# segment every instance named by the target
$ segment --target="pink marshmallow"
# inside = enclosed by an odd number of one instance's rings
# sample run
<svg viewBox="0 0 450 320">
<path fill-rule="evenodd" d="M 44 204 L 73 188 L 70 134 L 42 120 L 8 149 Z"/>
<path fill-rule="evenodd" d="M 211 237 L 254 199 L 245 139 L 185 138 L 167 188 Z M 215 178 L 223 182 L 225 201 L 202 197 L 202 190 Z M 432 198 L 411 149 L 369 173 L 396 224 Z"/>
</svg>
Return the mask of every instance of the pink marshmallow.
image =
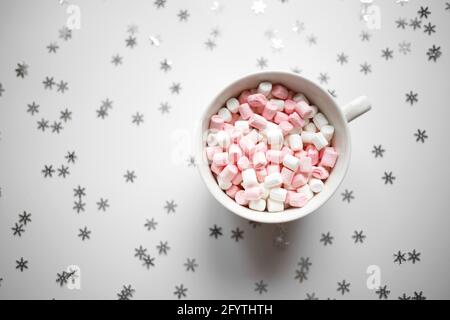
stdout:
<svg viewBox="0 0 450 320">
<path fill-rule="evenodd" d="M 289 117 L 286 113 L 282 112 L 280 112 L 278 111 L 275 116 L 274 118 L 274 122 L 277 124 L 279 124 L 284 121 L 289 121 Z"/>
<path fill-rule="evenodd" d="M 326 147 L 321 159 L 320 164 L 320 166 L 331 167 L 329 168 L 334 168 L 338 155 L 334 148 L 330 147 Z"/>
<path fill-rule="evenodd" d="M 261 110 L 261 112 L 266 105 L 267 103 L 267 97 L 262 94 L 251 94 L 253 95 L 249 95 L 247 99 L 249 105 L 253 108 L 257 110 Z"/>
<path fill-rule="evenodd" d="M 289 115 L 293 113 L 295 110 L 296 105 L 297 103 L 295 101 L 291 100 L 286 100 L 285 103 L 284 112 Z"/>
<path fill-rule="evenodd" d="M 284 158 L 287 154 L 291 155 L 294 155 L 294 153 L 289 147 L 285 146 L 284 146 L 281 151 L 281 155 L 283 160 Z"/>
<path fill-rule="evenodd" d="M 255 187 L 253 187 L 245 190 L 245 199 L 249 201 L 252 201 L 261 199 L 263 195 L 263 191 L 261 187 L 259 186 Z"/>
<path fill-rule="evenodd" d="M 235 194 L 235 198 L 234 198 L 236 202 L 240 205 L 244 206 L 248 205 L 249 201 L 246 198 L 245 192 L 244 190 L 240 190 Z"/>
<path fill-rule="evenodd" d="M 316 167 L 313 167 L 312 175 L 313 177 L 318 179 L 323 180 L 327 179 L 329 176 L 329 172 L 324 168 L 320 166 L 319 167 L 315 166 Z"/>
<path fill-rule="evenodd" d="M 243 153 L 240 147 L 236 144 L 231 144 L 233 145 L 230 145 L 228 153 L 229 153 L 229 160 L 232 164 L 236 164 L 238 160 L 242 157 Z"/>
<path fill-rule="evenodd" d="M 265 105 L 262 115 L 263 117 L 268 120 L 272 120 L 277 113 L 277 106 L 269 102 Z"/>
<path fill-rule="evenodd" d="M 238 191 L 240 191 L 240 189 L 237 185 L 233 185 L 233 186 L 229 188 L 226 192 L 226 193 L 229 197 L 234 199 Z"/>
<path fill-rule="evenodd" d="M 224 181 L 229 181 L 230 183 L 233 179 L 238 173 L 238 169 L 235 165 L 231 164 L 228 164 L 222 171 L 218 176 L 218 178 Z"/>
<path fill-rule="evenodd" d="M 212 172 L 217 175 L 220 174 L 222 170 L 223 170 L 225 166 L 220 166 L 216 165 L 213 163 L 210 167 Z"/>
<path fill-rule="evenodd" d="M 319 152 L 315 146 L 314 145 L 310 145 L 306 147 L 307 156 L 311 158 L 312 162 L 312 165 L 315 166 L 318 164 L 319 160 Z"/>
<path fill-rule="evenodd" d="M 280 166 L 277 164 L 272 164 L 267 166 L 267 174 L 269 175 L 273 173 L 280 173 Z"/>
<path fill-rule="evenodd" d="M 247 137 L 244 137 L 239 141 L 239 145 L 244 153 L 247 155 L 248 155 L 254 151 L 255 147 L 255 145 L 251 139 Z"/>
<path fill-rule="evenodd" d="M 222 152 L 222 148 L 217 146 L 213 146 L 215 147 L 206 147 L 206 151 L 207 159 L 210 161 L 212 161 L 215 153 L 219 153 Z"/>
<path fill-rule="evenodd" d="M 253 157 L 253 167 L 257 170 L 258 170 L 265 167 L 267 163 L 267 160 L 264 152 L 256 152 Z"/>
<path fill-rule="evenodd" d="M 245 104 L 241 104 L 238 109 L 242 119 L 244 120 L 248 120 L 249 119 L 253 116 L 254 112 L 253 111 L 248 103 L 243 103 Z"/>
<path fill-rule="evenodd" d="M 293 193 L 289 195 L 289 205 L 293 207 L 301 208 L 305 206 L 307 204 L 308 200 L 308 199 L 304 194 L 298 193 Z"/>
<path fill-rule="evenodd" d="M 274 85 L 271 92 L 274 97 L 284 100 L 288 98 L 289 94 L 288 90 L 283 86 L 279 84 L 275 84 L 277 85 Z"/>
<path fill-rule="evenodd" d="M 307 184 L 308 182 L 308 177 L 302 174 L 297 174 L 292 180 L 291 184 L 293 188 L 297 189 Z"/>
<path fill-rule="evenodd" d="M 213 130 L 219 130 L 219 131 L 223 129 L 225 121 L 224 123 L 224 119 L 217 115 L 213 115 L 210 120 L 210 124 L 209 128 Z"/>
<path fill-rule="evenodd" d="M 312 167 L 312 162 L 311 158 L 306 156 L 307 157 L 300 157 L 300 162 L 299 171 L 303 173 L 311 173 L 313 168 Z"/>
<path fill-rule="evenodd" d="M 255 148 L 255 152 L 263 152 L 265 154 L 267 151 L 268 150 L 267 143 L 263 142 L 261 142 L 257 144 Z"/>
<path fill-rule="evenodd" d="M 246 103 L 248 102 L 247 100 L 249 95 L 250 97 L 251 93 L 249 90 L 245 90 L 247 91 L 243 91 L 238 98 L 238 100 L 241 105 Z"/>
<path fill-rule="evenodd" d="M 301 118 L 299 114 L 296 112 L 294 112 L 289 115 L 289 121 L 294 127 L 295 128 L 301 128 L 304 126 L 305 122 L 305 120 Z"/>
<path fill-rule="evenodd" d="M 242 175 L 239 171 L 238 173 L 231 181 L 231 183 L 234 185 L 239 185 L 243 182 Z"/>
<path fill-rule="evenodd" d="M 284 121 L 279 124 L 279 127 L 282 131 L 284 136 L 285 135 L 286 135 L 294 129 L 293 125 L 290 123 L 286 121 Z"/>
</svg>

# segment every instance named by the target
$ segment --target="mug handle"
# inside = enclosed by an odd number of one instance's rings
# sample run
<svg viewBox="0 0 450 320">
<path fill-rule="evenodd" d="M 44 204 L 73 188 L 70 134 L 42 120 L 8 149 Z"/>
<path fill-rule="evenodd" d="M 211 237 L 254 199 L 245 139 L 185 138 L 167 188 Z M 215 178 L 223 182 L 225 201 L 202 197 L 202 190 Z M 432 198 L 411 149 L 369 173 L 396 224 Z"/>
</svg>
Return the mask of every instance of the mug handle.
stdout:
<svg viewBox="0 0 450 320">
<path fill-rule="evenodd" d="M 342 107 L 342 110 L 346 118 L 347 122 L 351 122 L 352 121 L 358 117 L 371 110 L 372 106 L 369 100 L 366 96 L 361 96 L 348 104 Z"/>
</svg>

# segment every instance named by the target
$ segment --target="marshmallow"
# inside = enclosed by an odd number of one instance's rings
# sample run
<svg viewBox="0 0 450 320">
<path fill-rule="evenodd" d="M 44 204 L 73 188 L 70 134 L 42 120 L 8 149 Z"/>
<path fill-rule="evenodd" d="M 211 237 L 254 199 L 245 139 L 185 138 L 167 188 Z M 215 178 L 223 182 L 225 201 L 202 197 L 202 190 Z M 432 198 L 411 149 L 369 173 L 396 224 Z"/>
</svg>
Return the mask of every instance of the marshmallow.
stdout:
<svg viewBox="0 0 450 320">
<path fill-rule="evenodd" d="M 246 170 L 248 169 L 250 165 L 250 161 L 249 160 L 246 156 L 242 156 L 237 162 L 238 168 L 242 171 Z"/>
<path fill-rule="evenodd" d="M 271 92 L 272 90 L 272 83 L 268 82 L 261 82 L 258 87 L 257 92 L 261 94 L 262 94 L 267 97 Z"/>
<path fill-rule="evenodd" d="M 233 185 L 237 185 L 237 186 L 241 185 L 241 184 L 243 180 L 242 181 L 242 176 L 241 172 L 238 172 L 235 176 L 231 181 Z"/>
<path fill-rule="evenodd" d="M 274 122 L 277 124 L 279 124 L 284 121 L 289 121 L 289 117 L 286 113 L 282 112 L 280 112 L 278 111 L 275 116 L 274 118 Z"/>
<path fill-rule="evenodd" d="M 307 156 L 302 156 L 304 157 L 300 157 L 299 161 L 300 165 L 299 171 L 303 173 L 311 173 L 313 169 L 312 166 L 312 160 L 311 158 Z"/>
<path fill-rule="evenodd" d="M 325 150 L 322 156 L 321 163 L 320 161 L 320 166 L 323 166 L 333 168 L 335 165 L 337 159 L 338 153 L 333 149 L 335 148 L 325 148 Z"/>
<path fill-rule="evenodd" d="M 325 116 L 325 115 L 321 113 L 317 113 L 313 118 L 313 121 L 316 127 L 320 130 L 321 130 L 321 128 L 329 124 L 328 120 Z"/>
<path fill-rule="evenodd" d="M 323 180 L 327 179 L 329 176 L 329 172 L 324 168 L 320 166 L 318 167 L 313 167 L 312 175 L 313 177 L 318 179 Z"/>
<path fill-rule="evenodd" d="M 272 164 L 267 166 L 267 174 L 269 175 L 273 173 L 280 173 L 280 166 L 277 164 Z"/>
<path fill-rule="evenodd" d="M 310 118 L 312 117 L 313 111 L 313 110 L 309 104 L 304 101 L 299 101 L 301 102 L 298 102 L 295 108 L 295 110 L 303 119 Z"/>
<path fill-rule="evenodd" d="M 309 144 L 313 143 L 314 139 L 316 134 L 312 132 L 304 131 L 301 134 L 301 136 L 303 143 Z"/>
<path fill-rule="evenodd" d="M 219 187 L 223 190 L 227 190 L 232 187 L 232 185 L 231 181 L 227 180 L 220 179 L 218 176 L 218 179 L 217 179 Z"/>
<path fill-rule="evenodd" d="M 255 143 L 248 137 L 244 137 L 239 141 L 239 145 L 244 153 L 247 155 L 248 155 L 254 151 L 255 147 Z"/>
<path fill-rule="evenodd" d="M 265 187 L 270 189 L 278 187 L 280 187 L 283 183 L 282 177 L 280 173 L 272 173 L 266 177 L 264 183 Z"/>
<path fill-rule="evenodd" d="M 239 109 L 238 109 L 242 119 L 245 120 L 247 120 L 251 118 L 254 113 L 252 109 L 251 109 L 249 104 L 248 103 L 244 103 L 239 106 Z"/>
<path fill-rule="evenodd" d="M 270 199 L 281 202 L 284 202 L 286 198 L 287 194 L 287 190 L 282 188 L 274 188 L 270 190 L 270 196 L 269 194 Z"/>
<path fill-rule="evenodd" d="M 297 112 L 294 112 L 290 114 L 288 118 L 289 118 L 290 123 L 295 127 L 293 128 L 303 128 L 301 127 L 305 126 L 305 120 L 302 118 L 300 116 Z"/>
<path fill-rule="evenodd" d="M 328 140 L 325 137 L 321 132 L 318 132 L 317 134 L 316 132 L 312 142 L 319 151 L 324 148 L 328 146 L 329 144 Z"/>
<path fill-rule="evenodd" d="M 267 210 L 270 212 L 280 212 L 284 211 L 284 202 L 282 202 L 276 201 L 272 199 L 268 199 L 267 202 Z"/>
<path fill-rule="evenodd" d="M 209 128 L 212 130 L 222 130 L 225 122 L 223 118 L 218 115 L 213 115 L 210 120 L 210 124 Z"/>
<path fill-rule="evenodd" d="M 313 109 L 312 116 L 313 118 L 319 111 L 318 107 L 316 106 L 311 105 L 312 111 Z"/>
<path fill-rule="evenodd" d="M 297 190 L 298 193 L 301 194 L 305 195 L 308 200 L 312 199 L 314 196 L 313 192 L 311 190 L 309 185 L 307 184 L 302 187 L 298 189 Z"/>
<path fill-rule="evenodd" d="M 271 104 L 276 106 L 278 111 L 280 112 L 284 110 L 285 106 L 285 101 L 283 100 L 276 99 L 272 99 L 269 101 Z"/>
<path fill-rule="evenodd" d="M 272 95 L 277 98 L 284 100 L 288 98 L 289 94 L 288 90 L 283 86 L 279 84 L 277 84 L 273 86 L 272 91 Z"/>
<path fill-rule="evenodd" d="M 262 212 L 263 211 L 266 209 L 266 200 L 262 199 L 257 200 L 251 201 L 249 203 L 249 208 L 253 210 Z"/>
<path fill-rule="evenodd" d="M 313 132 L 313 133 L 317 132 L 317 129 L 314 123 L 311 122 L 309 123 L 308 124 L 304 126 L 303 130 L 309 132 Z"/>
<path fill-rule="evenodd" d="M 291 155 L 287 154 L 284 158 L 283 161 L 283 165 L 288 168 L 295 172 L 298 168 L 300 164 L 300 163 L 299 159 Z"/>
<path fill-rule="evenodd" d="M 250 94 L 252 93 L 248 90 L 243 91 L 240 95 L 239 94 L 238 100 L 241 105 L 248 102 L 248 96 L 252 95 Z"/>
<path fill-rule="evenodd" d="M 291 185 L 291 186 L 296 189 L 302 187 L 308 183 L 308 179 L 305 175 L 301 174 L 297 174 L 297 176 L 296 174 L 292 180 Z"/>
<path fill-rule="evenodd" d="M 245 191 L 243 190 L 241 190 L 237 192 L 235 196 L 235 201 L 240 205 L 244 206 L 248 205 L 249 201 L 247 200 L 245 196 Z"/>
<path fill-rule="evenodd" d="M 268 150 L 266 154 L 266 159 L 271 163 L 279 164 L 282 163 L 282 151 L 278 150 Z"/>
<path fill-rule="evenodd" d="M 317 165 L 319 161 L 319 153 L 317 149 L 313 145 L 309 145 L 306 149 L 306 156 L 310 158 L 311 158 L 311 162 L 313 166 Z"/>
<path fill-rule="evenodd" d="M 240 103 L 239 102 L 236 98 L 230 98 L 226 103 L 226 107 L 230 112 L 234 114 L 238 112 L 239 110 Z"/>
<path fill-rule="evenodd" d="M 249 124 L 248 121 L 240 120 L 238 121 L 236 121 L 234 125 L 236 131 L 239 131 L 243 133 L 243 134 L 247 134 L 250 130 Z"/>
<path fill-rule="evenodd" d="M 292 131 L 294 127 L 293 126 L 290 122 L 286 121 L 284 121 L 279 124 L 279 128 L 280 128 L 284 136 L 288 134 Z"/>
<path fill-rule="evenodd" d="M 253 108 L 262 110 L 260 109 L 264 108 L 267 103 L 267 98 L 262 94 L 253 94 L 249 96 L 248 96 L 247 100 L 249 105 Z"/>
<path fill-rule="evenodd" d="M 263 190 L 258 184 L 258 186 L 246 189 L 245 192 L 245 196 L 248 201 L 258 200 L 262 198 L 263 194 Z"/>
<path fill-rule="evenodd" d="M 221 108 L 218 112 L 218 115 L 227 123 L 231 122 L 232 118 L 232 114 L 229 109 L 225 108 Z"/>
<path fill-rule="evenodd" d="M 228 153 L 229 153 L 229 161 L 233 164 L 237 164 L 237 163 L 241 158 L 243 155 L 243 153 L 240 147 L 236 144 L 231 144 L 233 145 L 230 145 Z"/>
<path fill-rule="evenodd" d="M 277 106 L 269 102 L 268 102 L 265 107 L 262 114 L 263 117 L 268 120 L 272 120 L 278 111 L 278 110 Z"/>
<path fill-rule="evenodd" d="M 235 197 L 238 191 L 240 191 L 240 188 L 236 185 L 232 185 L 227 191 L 226 189 L 226 194 L 231 198 L 235 199 Z"/>
<path fill-rule="evenodd" d="M 260 130 L 263 130 L 267 125 L 267 120 L 263 117 L 257 114 L 253 114 L 249 120 L 249 124 L 250 126 Z"/>
<path fill-rule="evenodd" d="M 217 146 L 217 144 L 216 133 L 211 132 L 209 133 L 208 134 L 206 140 L 207 145 L 210 147 Z"/>
<path fill-rule="evenodd" d="M 291 185 L 291 183 L 293 179 L 295 174 L 294 171 L 291 170 L 285 167 L 283 167 L 283 169 L 281 171 L 281 175 L 283 184 L 286 186 Z"/>
<path fill-rule="evenodd" d="M 307 103 L 308 104 L 309 104 L 309 100 L 306 97 L 306 96 L 300 93 L 299 93 L 295 95 L 294 94 L 293 101 L 294 101 L 298 103 L 299 102 L 303 101 Z"/>
<path fill-rule="evenodd" d="M 229 161 L 229 156 L 227 152 L 223 152 L 221 153 L 215 153 L 213 157 L 213 164 L 215 164 L 217 166 L 224 166 L 228 165 Z"/>
<path fill-rule="evenodd" d="M 275 150 L 281 149 L 281 148 L 283 144 L 283 135 L 282 130 L 278 129 L 272 129 L 267 131 L 266 134 L 268 143 L 271 147 L 273 149 L 277 149 Z"/>
<path fill-rule="evenodd" d="M 292 151 L 299 151 L 303 149 L 303 143 L 300 135 L 298 134 L 290 134 L 288 138 L 289 146 Z"/>
<path fill-rule="evenodd" d="M 317 179 L 311 179 L 309 182 L 309 184 L 311 191 L 315 193 L 319 193 L 323 190 L 324 186 L 324 184 L 321 180 Z"/>
<path fill-rule="evenodd" d="M 265 154 L 262 152 L 256 152 L 253 157 L 253 166 L 255 169 L 259 169 L 265 167 L 267 163 L 267 160 Z"/>
<path fill-rule="evenodd" d="M 331 141 L 333 137 L 334 133 L 335 130 L 333 126 L 329 125 L 326 125 L 321 128 L 321 132 L 325 138 L 326 138 L 328 142 L 332 142 Z"/>
<path fill-rule="evenodd" d="M 231 139 L 230 134 L 225 131 L 219 131 L 216 135 L 216 139 L 219 146 L 223 148 L 227 148 L 229 147 L 231 143 Z"/>
<path fill-rule="evenodd" d="M 233 179 L 238 173 L 238 169 L 235 165 L 231 164 L 228 164 L 222 171 L 218 176 L 218 179 L 222 179 L 224 181 L 230 181 L 230 183 Z"/>
<path fill-rule="evenodd" d="M 284 112 L 289 115 L 291 114 L 295 111 L 296 103 L 295 101 L 291 100 L 286 100 L 284 103 Z"/>
<path fill-rule="evenodd" d="M 265 183 L 260 183 L 260 186 L 263 192 L 262 199 L 268 200 L 267 199 L 269 198 L 270 192 L 271 189 L 266 188 L 264 184 Z"/>
<path fill-rule="evenodd" d="M 255 186 L 259 184 L 258 183 L 256 173 L 254 169 L 249 169 L 242 171 L 242 176 L 244 188 L 250 188 Z"/>
<path fill-rule="evenodd" d="M 306 195 L 299 193 L 291 193 L 289 196 L 289 205 L 293 207 L 301 208 L 305 206 L 309 200 Z"/>
</svg>

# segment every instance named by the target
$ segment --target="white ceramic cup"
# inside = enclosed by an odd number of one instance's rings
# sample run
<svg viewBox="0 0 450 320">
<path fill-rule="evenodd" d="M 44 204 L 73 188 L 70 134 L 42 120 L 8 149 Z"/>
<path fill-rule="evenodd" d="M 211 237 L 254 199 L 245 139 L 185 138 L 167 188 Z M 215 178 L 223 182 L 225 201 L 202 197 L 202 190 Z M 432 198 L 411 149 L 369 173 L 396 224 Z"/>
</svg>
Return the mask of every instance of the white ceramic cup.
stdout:
<svg viewBox="0 0 450 320">
<path fill-rule="evenodd" d="M 200 131 L 197 136 L 197 149 L 196 156 L 200 173 L 208 189 L 219 202 L 230 211 L 249 220 L 262 223 L 284 223 L 299 219 L 319 209 L 337 190 L 344 178 L 348 168 L 351 156 L 351 141 L 348 123 L 371 109 L 371 105 L 366 97 L 361 97 L 340 109 L 330 94 L 311 81 L 293 73 L 281 72 L 261 72 L 246 76 L 234 82 L 221 91 L 212 101 L 202 116 Z M 209 167 L 205 152 L 206 143 L 205 138 L 205 133 L 208 129 L 211 116 L 217 113 L 219 109 L 223 107 L 228 99 L 236 97 L 244 90 L 255 88 L 263 81 L 268 81 L 274 84 L 281 84 L 296 93 L 304 93 L 312 105 L 316 105 L 319 109 L 328 119 L 331 125 L 335 126 L 335 133 L 331 145 L 335 147 L 339 155 L 337 162 L 325 184 L 324 190 L 309 201 L 304 208 L 289 208 L 280 213 L 258 212 L 238 204 L 221 190 Z"/>
</svg>

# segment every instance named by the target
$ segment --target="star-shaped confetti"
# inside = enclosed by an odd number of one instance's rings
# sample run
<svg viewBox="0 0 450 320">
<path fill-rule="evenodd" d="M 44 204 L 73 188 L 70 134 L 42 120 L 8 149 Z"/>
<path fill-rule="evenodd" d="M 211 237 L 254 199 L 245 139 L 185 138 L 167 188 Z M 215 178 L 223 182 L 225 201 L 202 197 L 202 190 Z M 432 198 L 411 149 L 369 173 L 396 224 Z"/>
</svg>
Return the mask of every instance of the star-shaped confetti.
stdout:
<svg viewBox="0 0 450 320">
<path fill-rule="evenodd" d="M 138 126 L 142 123 L 144 122 L 144 115 L 138 112 L 135 112 L 137 113 L 132 116 L 132 123 Z"/>
<path fill-rule="evenodd" d="M 32 214 L 25 211 L 21 214 L 19 214 L 19 222 L 26 226 L 26 225 L 32 221 L 31 218 L 31 216 Z"/>
<path fill-rule="evenodd" d="M 85 210 L 85 206 L 86 204 L 80 199 L 74 202 L 73 210 L 77 212 L 78 215 L 80 212 L 84 212 Z"/>
<path fill-rule="evenodd" d="M 40 106 L 33 101 L 32 103 L 27 105 L 27 112 L 31 114 L 32 115 L 36 114 L 34 113 L 39 113 L 39 108 Z"/>
<path fill-rule="evenodd" d="M 61 111 L 60 114 L 60 120 L 65 121 L 63 122 L 67 122 L 72 119 L 72 112 L 66 108 L 66 109 Z"/>
<path fill-rule="evenodd" d="M 187 21 L 190 15 L 188 11 L 189 10 L 180 10 L 177 15 L 179 19 L 179 21 L 185 21 L 183 22 Z"/>
<path fill-rule="evenodd" d="M 337 284 L 338 286 L 337 291 L 341 293 L 343 296 L 346 293 L 350 292 L 350 288 L 349 290 L 351 284 L 347 282 L 346 281 L 346 280 L 341 281 L 343 282 L 338 282 Z"/>
<path fill-rule="evenodd" d="M 24 227 L 23 229 L 23 224 L 15 223 L 14 227 L 11 228 L 11 229 L 13 232 L 13 236 L 17 236 L 21 237 L 23 232 L 25 232 Z"/>
<path fill-rule="evenodd" d="M 238 228 L 235 228 L 237 229 L 231 231 L 232 235 L 231 233 L 231 238 L 235 240 L 236 242 L 240 242 L 238 241 L 244 238 L 243 237 L 244 231 Z"/>
<path fill-rule="evenodd" d="M 353 235 L 352 236 L 352 237 L 354 241 L 354 243 L 363 243 L 366 237 L 366 235 L 364 235 L 362 230 L 358 231 L 355 230 Z"/>
<path fill-rule="evenodd" d="M 135 254 L 134 256 L 138 258 L 140 260 L 142 260 L 146 255 L 147 257 L 147 249 L 145 248 L 141 245 L 139 247 L 134 249 L 135 250 Z"/>
<path fill-rule="evenodd" d="M 385 182 L 385 184 L 390 184 L 392 185 L 396 178 L 397 177 L 393 176 L 393 173 L 391 172 L 385 172 L 383 177 L 382 178 Z"/>
<path fill-rule="evenodd" d="M 29 269 L 28 264 L 29 263 L 28 260 L 24 260 L 24 258 L 22 257 L 18 260 L 16 260 L 16 269 L 21 271 L 22 273 L 25 270 Z"/>
<path fill-rule="evenodd" d="M 132 49 L 137 45 L 137 38 L 131 35 L 129 37 L 125 39 L 126 47 L 128 47 Z"/>
<path fill-rule="evenodd" d="M 397 28 L 401 29 L 405 29 L 408 24 L 406 19 L 404 18 L 400 18 L 394 22 L 397 24 Z"/>
<path fill-rule="evenodd" d="M 52 133 L 57 133 L 58 135 L 63 128 L 61 122 L 56 121 L 55 120 L 51 126 L 50 126 L 52 130 Z"/>
<path fill-rule="evenodd" d="M 374 154 L 375 158 L 379 158 L 377 157 L 383 158 L 383 157 L 385 150 L 381 145 L 377 145 L 379 146 L 374 146 L 372 152 Z"/>
<path fill-rule="evenodd" d="M 163 242 L 164 241 L 160 241 L 160 242 L 156 247 L 160 255 L 162 254 L 167 255 L 167 251 L 171 250 L 170 249 L 170 246 L 169 246 L 167 241 Z"/>
<path fill-rule="evenodd" d="M 338 54 L 337 58 L 337 62 L 341 64 L 342 65 L 347 64 L 348 62 L 348 57 L 345 53 L 342 53 Z"/>
<path fill-rule="evenodd" d="M 422 18 L 428 19 L 428 16 L 432 13 L 430 12 L 428 7 L 425 7 L 425 8 L 421 6 L 419 11 L 418 12 L 420 19 L 424 19 Z"/>
<path fill-rule="evenodd" d="M 185 264 L 183 265 L 186 267 L 186 271 L 190 271 L 195 272 L 195 270 L 198 266 L 197 262 L 196 264 L 196 259 L 193 259 L 187 258 L 187 260 Z"/>
<path fill-rule="evenodd" d="M 157 9 L 164 8 L 166 3 L 166 0 L 155 0 L 154 3 L 154 4 Z"/>
<path fill-rule="evenodd" d="M 428 59 L 429 61 L 433 61 L 435 62 L 440 58 L 442 54 L 441 49 L 441 47 L 436 47 L 438 46 L 434 45 L 432 47 L 428 49 L 427 53 Z"/>
<path fill-rule="evenodd" d="M 159 108 L 158 109 L 160 110 L 161 114 L 166 114 L 170 112 L 171 106 L 166 102 L 162 102 L 164 103 L 161 103 Z"/>
<path fill-rule="evenodd" d="M 57 92 L 59 92 L 63 93 L 69 89 L 68 87 L 68 83 L 64 81 L 61 80 L 60 82 L 56 84 L 57 88 Z"/>
<path fill-rule="evenodd" d="M 44 165 L 44 169 L 42 171 L 43 176 L 44 174 L 44 178 L 52 178 L 54 173 L 55 173 L 55 170 L 52 165 Z"/>
<path fill-rule="evenodd" d="M 123 62 L 123 57 L 122 57 L 118 54 L 117 54 L 113 56 L 111 60 L 111 63 L 115 65 L 116 66 L 121 65 Z"/>
<path fill-rule="evenodd" d="M 382 50 L 382 58 L 383 58 L 387 61 L 391 59 L 393 59 L 393 55 L 394 51 L 389 48 L 385 48 L 387 49 Z"/>
<path fill-rule="evenodd" d="M 59 48 L 58 44 L 55 42 L 50 43 L 47 47 L 46 47 L 48 51 L 48 53 L 56 53 Z"/>
<path fill-rule="evenodd" d="M 389 291 L 386 285 L 383 286 L 380 286 L 376 292 L 375 292 L 380 300 L 383 299 L 388 299 L 389 293 L 390 295 L 390 289 Z"/>
<path fill-rule="evenodd" d="M 334 237 L 330 235 L 330 232 L 327 232 L 325 235 L 323 232 L 320 240 L 320 242 L 322 242 L 324 246 L 330 245 L 334 242 L 332 242 L 334 238 Z"/>
<path fill-rule="evenodd" d="M 209 228 L 210 232 L 210 237 L 215 237 L 213 238 L 218 239 L 218 237 L 219 237 L 223 235 L 222 232 L 222 228 L 217 226 L 218 225 L 215 225 L 211 228 Z"/>
<path fill-rule="evenodd" d="M 127 285 L 127 286 L 124 285 L 122 289 L 117 295 L 119 300 L 129 300 L 132 298 L 135 291 L 135 289 L 133 289 L 131 285 Z"/>
<path fill-rule="evenodd" d="M 172 62 L 166 59 L 164 59 L 164 60 L 160 62 L 160 69 L 164 71 L 165 72 L 170 71 L 172 67 Z"/>
<path fill-rule="evenodd" d="M 422 21 L 417 18 L 413 18 L 415 19 L 411 19 L 409 26 L 413 28 L 414 32 L 417 29 L 421 29 L 422 25 L 421 26 L 422 22 Z"/>
<path fill-rule="evenodd" d="M 422 130 L 418 129 L 416 133 L 414 135 L 416 138 L 416 142 L 426 143 L 425 142 L 425 140 L 429 138 L 428 137 L 426 133 L 426 130 Z"/>
<path fill-rule="evenodd" d="M 371 65 L 366 62 L 364 62 L 364 63 L 360 65 L 360 72 L 365 74 L 366 75 L 372 72 Z"/>
<path fill-rule="evenodd" d="M 67 27 L 68 26 L 63 26 L 59 31 L 59 38 L 65 40 L 63 41 L 67 41 L 71 39 L 72 37 L 72 30 Z"/>
<path fill-rule="evenodd" d="M 405 55 L 409 54 L 411 51 L 411 43 L 409 42 L 404 41 L 400 43 L 399 44 L 399 52 Z"/>
<path fill-rule="evenodd" d="M 80 237 L 82 241 L 85 241 L 87 238 L 89 241 L 90 237 L 91 231 L 87 229 L 87 227 L 82 228 L 84 229 L 79 229 L 79 232 L 78 237 Z"/>
<path fill-rule="evenodd" d="M 125 182 L 129 182 L 134 183 L 134 180 L 138 177 L 135 175 L 135 171 L 133 171 L 127 170 L 124 176 L 125 180 Z"/>
<path fill-rule="evenodd" d="M 166 203 L 164 207 L 164 208 L 168 214 L 173 213 L 177 212 L 176 211 L 177 206 L 179 206 L 174 202 L 176 201 L 172 200 L 170 201 L 166 201 Z"/>
<path fill-rule="evenodd" d="M 154 218 L 153 218 L 150 220 L 147 219 L 145 224 L 144 225 L 147 229 L 148 231 L 155 230 L 156 230 L 156 227 L 158 223 L 156 222 Z"/>
<path fill-rule="evenodd" d="M 58 173 L 58 176 L 64 178 L 65 178 L 70 174 L 69 169 L 69 167 L 62 165 L 61 166 L 61 167 L 57 169 Z"/>
<path fill-rule="evenodd" d="M 181 89 L 181 84 L 179 83 L 172 83 L 172 84 L 169 89 L 172 94 L 179 94 L 182 88 Z"/>
<path fill-rule="evenodd" d="M 416 252 L 415 248 L 412 252 L 408 252 L 408 261 L 411 261 L 414 265 L 416 262 L 420 262 L 420 257 L 421 253 L 417 252 Z"/>
<path fill-rule="evenodd" d="M 418 93 L 413 93 L 415 92 L 411 91 L 410 92 L 406 94 L 406 102 L 411 104 L 412 105 L 413 105 L 418 102 Z"/>
<path fill-rule="evenodd" d="M 264 283 L 265 282 L 261 280 L 261 281 L 255 283 L 255 287 L 254 291 L 258 292 L 260 295 L 267 292 L 268 290 L 267 291 L 268 284 Z"/>
<path fill-rule="evenodd" d="M 436 33 L 436 25 L 430 24 L 432 23 L 427 23 L 429 24 L 424 25 L 424 33 L 426 33 L 431 36 L 434 33 Z"/>
<path fill-rule="evenodd" d="M 186 293 L 188 290 L 189 289 L 185 288 L 183 284 L 180 285 L 175 287 L 174 295 L 179 299 L 186 297 Z"/>
<path fill-rule="evenodd" d="M 29 66 L 24 62 L 17 64 L 17 68 L 15 69 L 16 75 L 17 77 L 24 78 L 28 75 L 28 72 Z"/>
<path fill-rule="evenodd" d="M 143 266 L 147 268 L 148 270 L 151 267 L 155 266 L 154 260 L 156 259 L 154 258 L 149 255 L 145 255 L 142 259 L 143 263 Z"/>
<path fill-rule="evenodd" d="M 103 211 L 105 212 L 110 205 L 109 204 L 108 199 L 100 198 L 100 199 L 97 203 L 97 207 L 99 211 Z"/>
<path fill-rule="evenodd" d="M 353 191 L 350 191 L 346 189 L 341 195 L 342 195 L 342 201 L 347 201 L 349 204 L 354 198 Z"/>
</svg>

